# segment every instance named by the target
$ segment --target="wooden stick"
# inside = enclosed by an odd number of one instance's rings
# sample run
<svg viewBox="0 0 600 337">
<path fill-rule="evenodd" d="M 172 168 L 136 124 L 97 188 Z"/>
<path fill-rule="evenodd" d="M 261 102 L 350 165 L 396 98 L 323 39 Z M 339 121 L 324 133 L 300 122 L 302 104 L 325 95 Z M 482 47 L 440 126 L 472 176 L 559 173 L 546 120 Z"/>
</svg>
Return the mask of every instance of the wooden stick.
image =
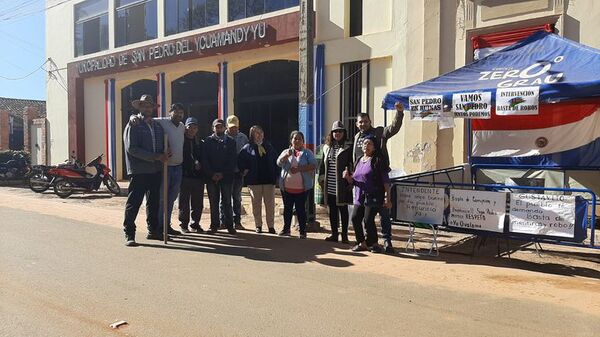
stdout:
<svg viewBox="0 0 600 337">
<path fill-rule="evenodd" d="M 168 229 L 169 225 L 168 218 L 168 161 L 163 162 L 163 182 L 162 186 L 163 190 L 162 192 L 163 198 L 163 202 L 162 206 L 163 210 L 163 229 L 164 243 L 167 244 L 169 239 L 168 234 Z M 165 132 L 164 137 L 164 153 L 167 154 L 168 152 L 168 136 Z"/>
</svg>

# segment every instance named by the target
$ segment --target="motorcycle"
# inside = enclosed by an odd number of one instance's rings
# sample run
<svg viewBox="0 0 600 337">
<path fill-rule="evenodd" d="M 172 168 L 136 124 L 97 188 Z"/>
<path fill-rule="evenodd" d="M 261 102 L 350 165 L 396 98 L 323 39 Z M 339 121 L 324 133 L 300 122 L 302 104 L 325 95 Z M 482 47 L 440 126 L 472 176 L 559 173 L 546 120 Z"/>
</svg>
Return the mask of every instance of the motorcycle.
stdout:
<svg viewBox="0 0 600 337">
<path fill-rule="evenodd" d="M 0 163 L 0 180 L 13 180 L 24 179 L 28 177 L 31 171 L 31 168 L 29 162 L 24 155 L 18 154 L 16 158 L 8 161 L 5 163 Z"/>
<path fill-rule="evenodd" d="M 58 168 L 64 168 L 78 170 L 85 170 L 84 165 L 73 157 L 72 157 L 61 164 L 53 166 L 41 165 L 36 165 L 32 167 L 32 172 L 29 179 L 29 186 L 31 190 L 37 193 L 41 193 L 47 190 L 51 187 L 53 187 L 58 177 L 50 173 L 50 170 Z"/>
<path fill-rule="evenodd" d="M 66 198 L 76 191 L 90 192 L 98 190 L 103 183 L 112 194 L 119 195 L 121 190 L 115 179 L 111 175 L 110 170 L 106 165 L 102 164 L 102 159 L 103 155 L 99 155 L 83 168 L 73 168 L 59 167 L 50 169 L 48 173 L 56 177 L 53 188 L 55 193 L 62 198 Z M 91 167 L 97 170 L 95 174 L 88 173 L 84 168 Z"/>
</svg>

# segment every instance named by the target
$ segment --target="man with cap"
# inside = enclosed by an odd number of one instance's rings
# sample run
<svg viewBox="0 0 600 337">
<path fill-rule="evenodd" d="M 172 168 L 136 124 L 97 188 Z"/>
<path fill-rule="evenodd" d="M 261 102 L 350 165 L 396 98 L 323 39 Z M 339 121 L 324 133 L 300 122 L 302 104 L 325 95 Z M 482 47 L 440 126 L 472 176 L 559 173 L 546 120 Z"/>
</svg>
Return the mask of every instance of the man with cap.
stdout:
<svg viewBox="0 0 600 337">
<path fill-rule="evenodd" d="M 398 133 L 402 125 L 402 121 L 404 116 L 404 107 L 400 102 L 395 104 L 397 112 L 390 126 L 382 127 L 372 127 L 369 115 L 365 113 L 360 113 L 357 117 L 356 125 L 359 130 L 354 139 L 353 153 L 354 163 L 363 156 L 362 144 L 366 136 L 373 136 L 376 141 L 376 146 L 381 149 L 382 154 L 389 165 L 389 155 L 387 149 L 387 140 Z M 394 249 L 392 245 L 392 235 L 391 220 L 388 208 L 382 207 L 379 209 L 382 231 L 382 236 L 384 240 L 384 251 L 387 253 L 394 253 Z"/>
<path fill-rule="evenodd" d="M 198 123 L 197 119 L 193 117 L 188 117 L 185 123 L 185 138 L 183 148 L 183 157 L 182 170 L 183 176 L 179 196 L 179 220 L 182 233 L 188 233 L 190 228 L 197 233 L 202 233 L 203 231 L 200 225 L 200 221 L 203 209 L 204 189 L 205 188 L 201 162 L 202 158 L 203 142 L 197 137 L 198 127 Z M 190 217 L 190 201 L 191 203 L 191 215 L 192 223 L 189 225 Z"/>
<path fill-rule="evenodd" d="M 147 239 L 160 240 L 159 207 L 162 163 L 168 161 L 168 155 L 164 154 L 163 133 L 163 128 L 152 119 L 155 106 L 151 95 L 142 95 L 140 99 L 132 102 L 132 106 L 140 112 L 142 119 L 137 125 L 127 124 L 123 134 L 127 172 L 130 177 L 130 182 L 125 210 L 125 218 L 123 223 L 127 246 L 136 246 L 135 235 L 136 228 L 135 221 L 142 201 L 146 196 L 146 219 L 148 231 Z"/>
<path fill-rule="evenodd" d="M 241 223 L 241 194 L 244 182 L 242 173 L 236 164 L 234 172 L 234 176 L 232 188 L 232 197 L 233 217 L 235 228 L 243 230 L 244 228 Z M 244 145 L 249 143 L 248 137 L 243 133 L 239 131 L 239 119 L 234 115 L 227 117 L 227 127 L 226 134 L 235 140 L 236 146 L 236 155 L 239 154 Z"/>
<path fill-rule="evenodd" d="M 153 120 L 161 125 L 168 138 L 168 147 L 170 155 L 168 162 L 167 201 L 168 234 L 173 235 L 177 235 L 182 234 L 178 231 L 174 230 L 171 226 L 171 217 L 174 204 L 179 192 L 182 178 L 183 147 L 184 139 L 185 127 L 182 122 L 184 115 L 184 106 L 180 103 L 176 103 L 171 105 L 168 117 L 157 117 Z M 162 231 L 164 213 L 163 206 L 164 202 L 163 190 L 161 187 L 160 192 L 159 217 L 159 225 Z M 135 124 L 140 122 L 140 115 L 130 117 L 130 124 Z"/>
<path fill-rule="evenodd" d="M 235 140 L 225 134 L 225 122 L 221 119 L 215 119 L 212 124 L 214 133 L 206 138 L 204 144 L 202 166 L 206 179 L 206 185 L 209 198 L 211 217 L 210 232 L 215 233 L 221 225 L 225 226 L 230 234 L 236 234 L 234 226 L 232 208 L 232 188 L 237 157 Z"/>
</svg>

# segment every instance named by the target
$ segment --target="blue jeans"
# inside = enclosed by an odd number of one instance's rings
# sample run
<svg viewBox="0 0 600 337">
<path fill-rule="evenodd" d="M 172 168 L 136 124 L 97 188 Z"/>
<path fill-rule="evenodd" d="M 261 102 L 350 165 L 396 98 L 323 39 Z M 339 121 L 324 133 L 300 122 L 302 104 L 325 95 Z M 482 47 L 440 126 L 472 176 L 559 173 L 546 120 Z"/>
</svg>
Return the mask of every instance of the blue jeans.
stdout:
<svg viewBox="0 0 600 337">
<path fill-rule="evenodd" d="M 392 239 L 392 227 L 390 215 L 390 209 L 384 207 L 380 207 L 379 210 L 381 225 L 382 238 L 387 241 Z"/>
<path fill-rule="evenodd" d="M 168 226 L 171 227 L 171 217 L 173 209 L 174 203 L 179 193 L 180 188 L 182 179 L 182 165 L 176 166 L 168 166 L 168 175 L 167 198 L 167 212 Z M 159 217 L 159 228 L 162 232 L 163 228 L 163 217 L 164 211 L 163 207 L 164 201 L 163 191 L 163 187 L 161 184 L 160 194 Z"/>
<path fill-rule="evenodd" d="M 222 224 L 228 228 L 233 228 L 232 199 L 232 180 L 228 179 L 227 180 L 223 179 L 216 183 L 212 180 L 207 181 L 206 186 L 208 194 L 210 206 L 211 220 L 210 227 L 218 229 L 220 224 Z"/>
<path fill-rule="evenodd" d="M 241 194 L 244 182 L 244 178 L 235 172 L 232 185 L 232 202 L 233 220 L 234 224 L 241 224 L 241 203 L 242 199 Z M 221 216 L 221 223 L 224 223 L 223 219 Z M 222 208 L 222 204 L 219 206 Z M 220 215 L 223 216 L 223 214 Z"/>
</svg>

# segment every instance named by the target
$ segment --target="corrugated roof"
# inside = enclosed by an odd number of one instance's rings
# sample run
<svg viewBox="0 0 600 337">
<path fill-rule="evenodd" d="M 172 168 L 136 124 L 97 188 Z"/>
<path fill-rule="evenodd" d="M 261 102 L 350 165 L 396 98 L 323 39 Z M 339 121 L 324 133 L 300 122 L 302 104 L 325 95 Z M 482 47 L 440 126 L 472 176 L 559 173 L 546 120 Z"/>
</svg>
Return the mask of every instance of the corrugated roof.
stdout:
<svg viewBox="0 0 600 337">
<path fill-rule="evenodd" d="M 22 117 L 24 112 L 27 107 L 38 107 L 38 118 L 46 118 L 46 102 L 41 100 L 20 99 L 0 97 L 0 110 L 8 111 L 14 115 Z"/>
</svg>

